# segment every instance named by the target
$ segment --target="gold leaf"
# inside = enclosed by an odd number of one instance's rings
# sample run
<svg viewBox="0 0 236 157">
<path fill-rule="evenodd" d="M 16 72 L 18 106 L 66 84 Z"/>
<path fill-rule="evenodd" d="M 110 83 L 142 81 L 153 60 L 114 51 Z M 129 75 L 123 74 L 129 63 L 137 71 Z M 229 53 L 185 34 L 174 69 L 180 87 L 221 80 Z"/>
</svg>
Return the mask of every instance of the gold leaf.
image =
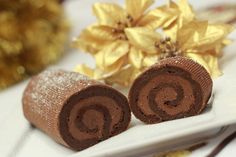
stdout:
<svg viewBox="0 0 236 157">
<path fill-rule="evenodd" d="M 129 54 L 129 60 L 130 62 L 135 68 L 140 69 L 142 66 L 143 56 L 144 58 L 143 52 L 141 50 L 134 47 L 131 47 Z"/>
<path fill-rule="evenodd" d="M 125 55 L 128 53 L 129 49 L 129 45 L 128 43 L 124 41 L 119 41 L 119 40 L 114 42 L 109 45 L 108 45 L 98 52 L 95 56 L 97 66 L 102 69 L 106 69 L 106 67 L 108 67 L 114 64 L 115 63 Z"/>
<path fill-rule="evenodd" d="M 193 21 L 188 23 L 178 30 L 177 35 L 177 40 L 179 44 L 179 45 L 184 52 L 186 50 L 192 48 L 199 45 L 199 42 L 201 38 L 205 37 L 206 31 L 207 31 L 208 23 L 207 21 L 203 21 L 199 22 L 197 21 Z"/>
<path fill-rule="evenodd" d="M 176 4 L 173 2 L 170 3 L 169 8 L 166 9 L 166 10 L 171 8 L 177 10 L 178 14 L 177 15 L 177 19 L 173 22 L 169 24 L 171 25 L 167 25 L 163 28 L 165 32 L 172 40 L 176 40 L 176 36 L 178 29 L 180 29 L 182 26 L 195 19 L 195 13 L 193 11 L 191 6 L 189 5 L 187 0 L 178 0 L 180 1 Z"/>
<path fill-rule="evenodd" d="M 204 55 L 204 58 L 206 61 L 209 67 L 211 76 L 214 78 L 215 78 L 222 75 L 223 74 L 219 67 L 218 58 L 214 56 L 210 55 L 206 55 L 205 57 Z"/>
<path fill-rule="evenodd" d="M 74 70 L 76 72 L 78 72 L 91 78 L 95 77 L 94 76 L 94 70 L 89 67 L 88 66 L 84 64 L 79 64 L 81 65 L 77 65 Z"/>
<path fill-rule="evenodd" d="M 186 54 L 186 55 L 200 64 L 206 68 L 206 69 L 210 74 L 213 78 L 215 78 L 222 75 L 222 73 L 219 67 L 218 60 L 218 58 L 214 56 L 210 55 L 202 55 L 190 53 Z"/>
<path fill-rule="evenodd" d="M 137 77 L 140 72 L 140 70 L 136 69 L 132 66 L 131 65 L 127 65 L 121 69 L 118 72 L 111 76 L 106 79 L 108 82 L 115 83 L 119 84 L 123 86 L 129 86 L 132 81 Z"/>
<path fill-rule="evenodd" d="M 104 25 L 110 26 L 114 27 L 119 21 L 124 21 L 127 15 L 124 9 L 118 5 L 109 3 L 95 3 L 93 6 L 93 11 L 98 20 L 99 24 Z"/>
<path fill-rule="evenodd" d="M 143 60 L 143 67 L 146 67 L 144 68 L 152 66 L 153 64 L 157 63 L 158 59 L 158 55 L 154 54 L 152 55 L 146 55 Z"/>
<path fill-rule="evenodd" d="M 132 0 L 126 0 L 126 9 L 128 14 L 135 20 L 139 19 L 143 14 L 154 2 L 154 0 L 134 0 L 136 1 Z"/>
<path fill-rule="evenodd" d="M 215 50 L 219 51 L 219 48 L 220 50 L 222 46 L 221 44 L 227 36 L 232 30 L 232 26 L 231 26 L 224 24 L 210 24 L 209 25 L 207 21 L 192 21 L 181 28 L 178 32 L 178 40 L 183 51 L 184 50 L 189 49 L 193 51 L 194 52 L 203 53 L 209 50 Z"/>
<path fill-rule="evenodd" d="M 143 26 L 148 28 L 155 29 L 161 26 L 164 28 L 166 28 L 167 27 L 177 19 L 179 12 L 177 9 L 170 8 L 167 6 L 162 6 L 150 11 L 140 20 L 139 25 L 139 26 Z M 173 3 L 172 1 L 171 3 Z"/>
<path fill-rule="evenodd" d="M 149 29 L 145 28 L 138 27 L 136 28 L 129 28 L 125 29 L 125 32 L 130 43 L 134 46 L 138 48 L 139 48 L 147 53 L 153 54 L 157 52 L 156 48 L 155 47 L 155 42 L 157 42 L 159 41 L 161 37 L 160 34 L 153 32 L 155 31 L 150 31 Z"/>
<path fill-rule="evenodd" d="M 93 54 L 98 52 L 100 50 L 106 45 L 112 42 L 112 41 L 116 39 L 113 35 L 112 32 L 112 28 L 107 26 L 101 25 L 93 25 L 82 31 L 79 37 L 74 40 L 73 46 L 76 47 L 80 48 L 80 49 Z"/>
<path fill-rule="evenodd" d="M 188 0 L 179 0 L 178 5 L 179 9 L 181 13 L 182 19 L 189 21 L 193 20 L 195 17 L 195 13 L 193 11 L 192 7 L 189 5 Z"/>
</svg>

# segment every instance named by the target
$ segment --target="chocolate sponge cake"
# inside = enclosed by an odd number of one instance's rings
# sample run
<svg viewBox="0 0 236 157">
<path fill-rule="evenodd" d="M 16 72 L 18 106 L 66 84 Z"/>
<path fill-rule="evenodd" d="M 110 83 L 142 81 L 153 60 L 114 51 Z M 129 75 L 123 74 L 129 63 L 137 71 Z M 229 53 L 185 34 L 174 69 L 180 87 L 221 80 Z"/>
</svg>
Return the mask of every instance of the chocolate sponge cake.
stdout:
<svg viewBox="0 0 236 157">
<path fill-rule="evenodd" d="M 142 121 L 149 124 L 154 123 L 180 118 L 196 115 L 202 112 L 206 106 L 209 99 L 211 95 L 212 89 L 212 80 L 209 74 L 204 67 L 190 59 L 183 57 L 173 57 L 164 59 L 159 62 L 148 69 L 139 76 L 134 82 L 131 87 L 129 94 L 129 101 L 131 109 L 135 116 Z"/>
<path fill-rule="evenodd" d="M 43 131 L 58 142 L 74 150 L 82 150 L 110 137 L 118 134 L 126 130 L 130 122 L 131 114 L 129 107 L 127 98 L 116 90 L 108 86 L 93 80 L 90 80 L 86 77 L 78 73 L 62 71 L 63 70 L 48 70 L 32 78 L 25 90 L 23 97 L 23 109 L 25 117 L 35 126 Z"/>
</svg>

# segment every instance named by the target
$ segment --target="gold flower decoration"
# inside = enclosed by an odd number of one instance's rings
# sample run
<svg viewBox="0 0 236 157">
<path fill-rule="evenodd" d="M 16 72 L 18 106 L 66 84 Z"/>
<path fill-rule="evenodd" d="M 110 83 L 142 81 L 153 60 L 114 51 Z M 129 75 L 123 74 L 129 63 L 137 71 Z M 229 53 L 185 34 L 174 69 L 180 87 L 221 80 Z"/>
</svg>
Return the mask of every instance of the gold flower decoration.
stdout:
<svg viewBox="0 0 236 157">
<path fill-rule="evenodd" d="M 9 86 L 24 79 L 29 76 L 41 71 L 50 64 L 55 63 L 63 55 L 65 44 L 67 40 L 69 28 L 69 25 L 65 17 L 62 5 L 58 3 L 58 0 L 16 0 L 10 1 L 0 0 L 0 90 L 4 89 Z"/>
<path fill-rule="evenodd" d="M 124 9 L 114 4 L 104 4 L 99 3 L 95 4 L 93 9 L 98 21 L 98 23 L 91 26 L 84 30 L 74 43 L 79 48 L 93 55 L 96 61 L 96 68 L 92 69 L 84 65 L 78 65 L 75 70 L 96 79 L 102 79 L 109 83 L 116 83 L 122 85 L 129 85 L 135 78 L 138 74 L 159 60 L 163 58 L 179 55 L 189 57 L 203 65 L 213 77 L 221 74 L 218 63 L 218 59 L 221 55 L 222 49 L 226 40 L 227 35 L 233 30 L 232 26 L 225 24 L 211 24 L 206 21 L 201 21 L 197 19 L 191 6 L 189 5 L 187 0 L 181 0 L 177 3 L 170 1 L 167 5 L 161 6 L 153 10 L 146 12 L 153 2 L 152 0 L 138 0 L 134 2 L 133 0 L 126 0 L 126 7 Z M 157 28 L 160 28 L 164 31 L 156 32 Z"/>
<path fill-rule="evenodd" d="M 164 5 L 154 10 L 149 13 L 149 17 L 152 17 L 153 19 L 158 18 L 159 20 L 160 14 L 162 17 L 161 26 L 165 33 L 170 36 L 174 37 L 174 34 L 176 34 L 177 30 L 178 29 L 182 27 L 185 24 L 195 19 L 196 16 L 191 6 L 189 5 L 188 0 L 179 0 L 178 3 L 172 2 L 174 1 L 169 1 L 167 5 Z M 150 24 L 153 24 L 155 26 L 159 24 L 155 21 Z"/>
<path fill-rule="evenodd" d="M 75 46 L 91 54 L 95 57 L 96 63 L 96 68 L 92 69 L 84 65 L 80 65 L 76 67 L 76 71 L 87 75 L 93 78 L 98 79 L 104 79 L 108 83 L 117 83 L 123 85 L 128 85 L 135 78 L 138 73 L 142 71 L 143 67 L 141 64 L 143 58 L 146 54 L 132 45 L 127 37 L 126 30 L 127 28 L 144 27 L 151 30 L 154 30 L 159 27 L 166 22 L 167 17 L 171 18 L 174 13 L 173 12 L 156 15 L 152 14 L 154 10 L 146 11 L 154 2 L 153 0 L 126 0 L 126 4 L 125 9 L 115 4 L 105 3 L 96 3 L 93 7 L 93 11 L 96 17 L 97 17 L 98 23 L 94 24 L 86 29 L 82 31 L 81 35 L 74 42 Z"/>
<path fill-rule="evenodd" d="M 226 38 L 228 34 L 234 30 L 234 28 L 232 25 L 222 24 L 209 24 L 208 21 L 201 21 L 196 18 L 196 13 L 193 11 L 192 6 L 190 6 L 187 0 L 179 0 L 177 3 L 170 1 L 168 5 L 162 7 L 162 9 L 158 9 L 154 15 L 161 14 L 171 11 L 176 13 L 176 17 L 174 21 L 172 18 L 167 17 L 165 20 L 167 21 L 165 25 L 162 26 L 164 32 L 166 36 L 172 40 L 172 43 L 176 42 L 178 49 L 182 49 L 182 54 L 180 50 L 171 55 L 182 55 L 186 56 L 195 60 L 204 66 L 208 71 L 212 77 L 216 77 L 222 74 L 219 68 L 218 60 L 222 55 L 222 49 L 226 46 L 232 42 Z M 162 55 L 157 57 L 163 58 L 161 57 L 168 57 L 169 54 L 162 51 Z M 179 44 L 186 44 L 181 48 Z M 155 46 L 162 46 L 159 44 Z"/>
<path fill-rule="evenodd" d="M 158 32 L 154 32 L 144 28 L 126 29 L 126 33 L 131 43 L 140 49 L 145 52 L 153 53 L 159 59 L 176 56 L 179 55 L 188 57 L 198 62 L 204 66 L 213 77 L 221 75 L 218 64 L 218 58 L 220 57 L 220 53 L 222 49 L 222 43 L 228 34 L 233 30 L 232 26 L 225 24 L 210 24 L 206 21 L 201 21 L 193 20 L 179 28 L 174 36 L 169 36 L 163 39 Z M 154 62 L 149 64 L 154 64 Z"/>
</svg>

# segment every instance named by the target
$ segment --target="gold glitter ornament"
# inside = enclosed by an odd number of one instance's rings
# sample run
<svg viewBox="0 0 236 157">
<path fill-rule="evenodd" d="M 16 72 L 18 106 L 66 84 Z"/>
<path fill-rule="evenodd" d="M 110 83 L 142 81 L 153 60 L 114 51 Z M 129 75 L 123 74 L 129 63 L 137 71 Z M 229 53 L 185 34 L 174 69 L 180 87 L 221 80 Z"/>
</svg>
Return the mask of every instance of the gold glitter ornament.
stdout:
<svg viewBox="0 0 236 157">
<path fill-rule="evenodd" d="M 23 79 L 24 78 L 29 75 L 37 73 L 48 65 L 58 60 L 63 53 L 66 40 L 68 32 L 68 25 L 64 17 L 63 9 L 57 0 L 16 0 L 8 1 L 0 0 L 0 21 L 1 25 L 0 30 L 0 89 L 6 88 L 8 86 Z"/>
<path fill-rule="evenodd" d="M 166 154 L 162 155 L 155 155 L 152 157 L 187 157 L 191 155 L 191 152 L 187 150 L 180 150 L 178 151 L 170 152 Z"/>
</svg>

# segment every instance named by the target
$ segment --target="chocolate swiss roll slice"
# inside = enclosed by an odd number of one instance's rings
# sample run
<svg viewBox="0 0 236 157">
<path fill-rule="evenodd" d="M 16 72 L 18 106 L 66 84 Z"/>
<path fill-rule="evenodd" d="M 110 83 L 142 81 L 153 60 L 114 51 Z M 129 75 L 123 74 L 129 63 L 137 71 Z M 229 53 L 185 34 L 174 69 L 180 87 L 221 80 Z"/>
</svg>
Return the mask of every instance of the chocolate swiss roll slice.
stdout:
<svg viewBox="0 0 236 157">
<path fill-rule="evenodd" d="M 195 115 L 201 113 L 206 106 L 211 95 L 212 89 L 212 80 L 209 74 L 204 67 L 190 59 L 183 57 L 173 57 L 164 59 L 159 62 L 148 69 L 139 76 L 133 83 L 129 92 L 129 101 L 131 109 L 133 113 L 137 118 L 146 123 L 157 123 L 161 122 Z"/>
<path fill-rule="evenodd" d="M 116 90 L 108 86 L 90 79 L 78 73 L 62 71 L 63 70 L 48 70 L 32 78 L 25 90 L 23 97 L 23 109 L 25 117 L 36 127 L 42 130 L 56 141 L 74 150 L 82 150 L 110 137 L 118 134 L 126 130 L 130 122 L 131 114 L 129 107 L 127 98 Z"/>
</svg>

